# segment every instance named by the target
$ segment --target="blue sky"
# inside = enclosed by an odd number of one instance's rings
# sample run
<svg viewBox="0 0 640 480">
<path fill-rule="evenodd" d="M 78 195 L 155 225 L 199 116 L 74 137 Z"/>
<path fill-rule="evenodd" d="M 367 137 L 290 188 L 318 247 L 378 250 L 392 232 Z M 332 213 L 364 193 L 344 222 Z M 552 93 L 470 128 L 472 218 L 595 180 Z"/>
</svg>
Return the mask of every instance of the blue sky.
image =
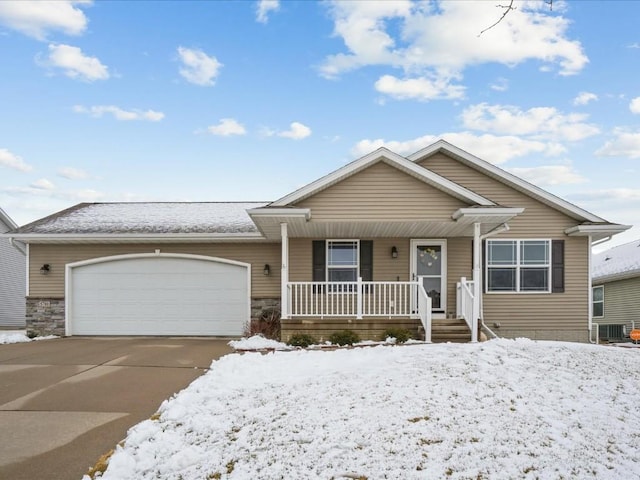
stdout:
<svg viewBox="0 0 640 480">
<path fill-rule="evenodd" d="M 552 10 L 543 2 L 518 2 L 502 23 L 479 35 L 503 14 L 496 2 L 236 1 L 156 2 L 24 1 L 0 1 L 0 106 L 0 206 L 20 225 L 83 201 L 223 201 L 274 200 L 382 145 L 406 156 L 441 137 L 612 222 L 640 225 L 640 29 L 640 1 L 554 1 Z M 635 227 L 606 246 L 640 238 L 640 229 Z"/>
</svg>

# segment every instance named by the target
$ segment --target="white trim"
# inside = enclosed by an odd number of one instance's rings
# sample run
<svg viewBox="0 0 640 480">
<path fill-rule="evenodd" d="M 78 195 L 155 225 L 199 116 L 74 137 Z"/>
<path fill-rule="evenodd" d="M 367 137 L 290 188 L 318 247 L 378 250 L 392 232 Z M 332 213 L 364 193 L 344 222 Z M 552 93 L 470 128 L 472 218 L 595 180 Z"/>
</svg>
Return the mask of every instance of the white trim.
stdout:
<svg viewBox="0 0 640 480">
<path fill-rule="evenodd" d="M 607 222 L 602 218 L 597 216 L 522 179 L 443 140 L 438 141 L 406 157 L 413 162 L 417 162 L 439 151 L 444 151 L 454 155 L 464 162 L 472 165 L 482 171 L 487 172 L 508 184 L 515 186 L 535 197 L 539 197 L 550 204 L 555 206 L 556 208 L 584 221 L 599 222 Z"/>
<path fill-rule="evenodd" d="M 484 293 L 492 295 L 497 295 L 514 294 L 521 295 L 552 294 L 552 240 L 547 238 L 497 238 L 495 239 L 487 240 L 485 246 L 485 259 L 484 272 L 486 279 L 486 285 L 484 285 Z M 516 242 L 516 254 L 515 263 L 510 265 L 497 265 L 493 268 L 515 268 L 516 272 L 516 289 L 512 291 L 503 290 L 497 291 L 489 291 L 489 246 L 491 242 Z M 521 243 L 524 242 L 547 242 L 548 263 L 545 265 L 547 269 L 547 290 L 528 290 L 522 291 L 520 288 L 520 272 L 522 268 L 541 268 L 541 264 L 525 266 L 521 265 Z"/>
<path fill-rule="evenodd" d="M 416 250 L 419 245 L 440 245 L 442 256 L 441 263 L 441 304 L 439 310 L 443 310 L 443 313 L 438 312 L 435 316 L 435 318 L 446 317 L 447 311 L 447 292 L 448 270 L 447 239 L 438 238 L 440 239 L 410 239 L 410 273 L 412 281 L 418 281 L 417 268 L 417 263 Z"/>
<path fill-rule="evenodd" d="M 116 261 L 143 258 L 179 258 L 229 264 L 247 268 L 247 311 L 246 322 L 250 322 L 251 316 L 251 264 L 243 262 L 216 257 L 189 254 L 173 253 L 160 253 L 155 251 L 152 253 L 142 253 L 117 255 L 101 257 L 69 263 L 65 265 L 65 334 L 68 336 L 73 335 L 72 310 L 71 301 L 73 289 L 72 274 L 72 269 L 88 265 Z"/>
<path fill-rule="evenodd" d="M 605 285 L 593 285 L 595 286 L 591 286 L 590 310 L 592 318 L 601 319 L 605 317 L 604 302 L 605 289 Z M 593 312 L 593 307 L 594 303 L 596 303 L 594 299 L 593 298 L 593 291 L 597 288 L 601 288 L 602 290 L 602 300 L 597 302 L 598 303 L 602 303 L 602 315 L 594 315 Z"/>
<path fill-rule="evenodd" d="M 280 223 L 281 237 L 281 311 L 281 319 L 289 319 L 289 292 L 288 290 L 289 274 L 288 268 L 289 258 L 288 226 L 287 223 Z"/>
<path fill-rule="evenodd" d="M 26 281 L 25 296 L 29 297 L 30 293 L 30 245 L 26 243 L 26 275 L 25 273 Z"/>
<path fill-rule="evenodd" d="M 506 207 L 480 208 L 475 207 L 473 208 L 461 208 L 455 211 L 452 215 L 452 219 L 456 221 L 465 216 L 478 217 L 478 216 L 487 217 L 497 216 L 501 217 L 508 215 L 516 216 L 523 213 L 525 210 L 524 208 Z"/>
<path fill-rule="evenodd" d="M 11 237 L 19 241 L 27 243 L 33 239 L 32 243 L 52 241 L 85 241 L 124 240 L 166 241 L 167 240 L 184 241 L 239 240 L 261 240 L 265 238 L 260 232 L 251 232 L 249 233 L 168 233 L 134 234 L 108 233 L 88 234 L 66 233 L 56 234 L 52 233 L 42 234 L 0 234 L 0 237 Z"/>
<path fill-rule="evenodd" d="M 248 209 L 247 214 L 252 217 L 254 216 L 265 217 L 303 217 L 307 220 L 311 220 L 311 210 L 308 208 L 271 208 L 259 207 L 261 208 Z"/>
<path fill-rule="evenodd" d="M 631 225 L 607 224 L 603 225 L 579 225 L 565 229 L 564 233 L 569 236 L 591 236 L 594 234 L 604 235 L 606 236 L 621 233 L 631 228 Z"/>
<path fill-rule="evenodd" d="M 1 220 L 8 225 L 7 226 L 11 229 L 15 229 L 19 227 L 18 226 L 0 206 L 0 220 Z"/>
<path fill-rule="evenodd" d="M 385 148 L 382 147 L 376 150 L 289 194 L 271 203 L 268 207 L 283 207 L 304 199 L 373 164 L 382 161 L 410 173 L 419 179 L 455 197 L 464 199 L 468 202 L 485 206 L 491 206 L 496 204 L 480 195 L 455 183 L 448 179 L 428 170 Z"/>
</svg>

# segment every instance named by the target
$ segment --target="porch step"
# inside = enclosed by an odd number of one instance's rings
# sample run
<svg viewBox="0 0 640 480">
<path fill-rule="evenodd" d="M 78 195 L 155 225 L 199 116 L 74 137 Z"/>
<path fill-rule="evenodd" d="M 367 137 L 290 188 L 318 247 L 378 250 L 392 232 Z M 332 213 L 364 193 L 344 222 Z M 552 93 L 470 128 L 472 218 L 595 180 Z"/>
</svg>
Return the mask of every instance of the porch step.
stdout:
<svg viewBox="0 0 640 480">
<path fill-rule="evenodd" d="M 432 333 L 431 338 L 433 343 L 444 343 L 448 342 L 457 343 L 463 343 L 470 342 L 471 338 L 471 332 L 464 319 L 434 319 L 432 322 Z"/>
</svg>

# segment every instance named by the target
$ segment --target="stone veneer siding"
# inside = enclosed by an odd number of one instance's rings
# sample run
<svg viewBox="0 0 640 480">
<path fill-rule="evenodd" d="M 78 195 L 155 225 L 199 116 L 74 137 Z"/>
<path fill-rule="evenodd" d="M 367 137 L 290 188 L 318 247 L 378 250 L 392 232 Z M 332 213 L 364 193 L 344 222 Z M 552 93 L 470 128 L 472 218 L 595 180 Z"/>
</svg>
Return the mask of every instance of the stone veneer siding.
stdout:
<svg viewBox="0 0 640 480">
<path fill-rule="evenodd" d="M 65 298 L 36 297 L 27 297 L 26 302 L 26 325 L 27 335 L 31 337 L 36 336 L 56 335 L 61 336 L 65 336 Z"/>
<path fill-rule="evenodd" d="M 65 328 L 65 298 L 37 297 L 28 297 L 26 301 L 26 324 L 27 334 L 31 336 L 36 336 L 55 335 L 62 336 L 66 335 Z M 270 309 L 280 309 L 280 298 L 251 298 L 251 319 L 259 319 L 263 311 Z"/>
</svg>

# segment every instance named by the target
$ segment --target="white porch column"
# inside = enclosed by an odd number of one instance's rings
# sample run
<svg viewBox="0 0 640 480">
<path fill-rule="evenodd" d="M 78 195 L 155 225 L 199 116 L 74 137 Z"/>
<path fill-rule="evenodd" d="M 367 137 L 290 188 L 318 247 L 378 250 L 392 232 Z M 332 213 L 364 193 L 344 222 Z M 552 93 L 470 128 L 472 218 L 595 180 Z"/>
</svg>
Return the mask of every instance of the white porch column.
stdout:
<svg viewBox="0 0 640 480">
<path fill-rule="evenodd" d="M 281 257 L 282 261 L 281 272 L 281 319 L 288 319 L 289 312 L 288 277 L 288 254 L 289 252 L 287 223 L 281 223 Z"/>
<path fill-rule="evenodd" d="M 473 252 L 473 276 L 474 286 L 473 313 L 471 339 L 472 342 L 478 342 L 478 321 L 480 313 L 480 296 L 482 291 L 481 286 L 482 275 L 481 274 L 481 224 L 476 222 L 474 225 Z"/>
</svg>

